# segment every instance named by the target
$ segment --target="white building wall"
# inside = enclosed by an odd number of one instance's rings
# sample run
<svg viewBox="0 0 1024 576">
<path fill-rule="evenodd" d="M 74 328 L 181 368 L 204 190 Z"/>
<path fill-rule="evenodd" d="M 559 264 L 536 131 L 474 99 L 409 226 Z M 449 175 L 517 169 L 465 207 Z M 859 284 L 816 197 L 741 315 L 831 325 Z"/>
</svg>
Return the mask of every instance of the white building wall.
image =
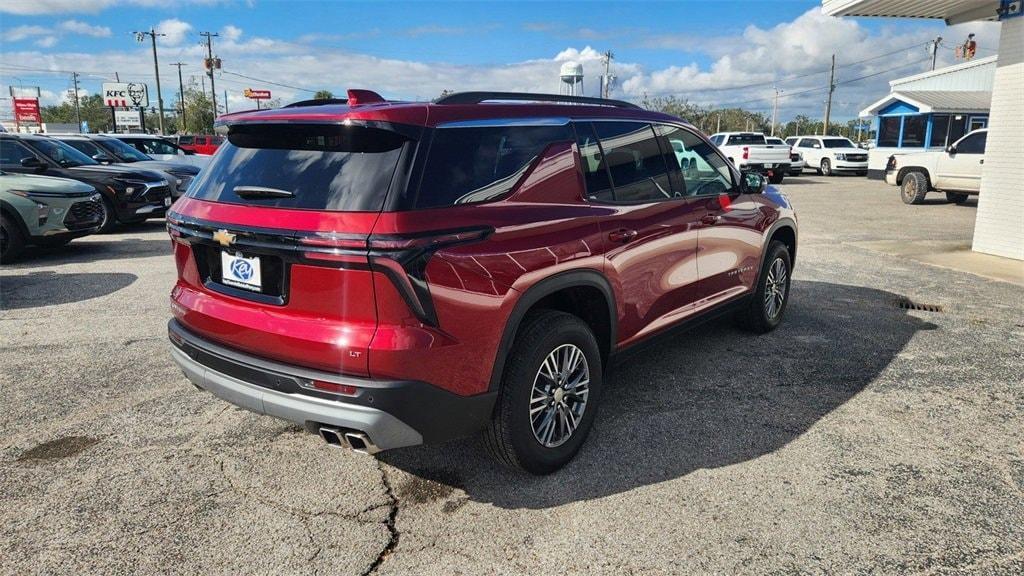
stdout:
<svg viewBox="0 0 1024 576">
<path fill-rule="evenodd" d="M 998 62 L 995 74 L 987 143 L 972 247 L 975 251 L 1024 260 L 1024 17 L 1015 17 L 1002 22 Z"/>
</svg>

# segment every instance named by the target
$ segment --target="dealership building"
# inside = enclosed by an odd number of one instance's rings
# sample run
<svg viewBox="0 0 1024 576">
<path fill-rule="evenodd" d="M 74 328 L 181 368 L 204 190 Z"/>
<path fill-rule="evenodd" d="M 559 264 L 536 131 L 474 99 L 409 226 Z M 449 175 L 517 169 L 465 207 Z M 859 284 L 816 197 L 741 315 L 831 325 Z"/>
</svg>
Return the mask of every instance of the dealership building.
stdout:
<svg viewBox="0 0 1024 576">
<path fill-rule="evenodd" d="M 852 16 L 942 19 L 949 25 L 980 21 L 1001 21 L 1000 42 L 992 80 L 990 104 L 986 121 L 988 133 L 972 249 L 978 252 L 1024 260 L 1024 134 L 1024 6 L 1022 0 L 822 0 L 823 13 L 833 16 Z M 942 106 L 950 104 L 950 100 L 926 101 L 903 94 L 912 101 L 903 101 L 903 109 L 897 104 L 889 111 L 900 115 L 897 148 L 905 137 L 907 117 L 911 118 L 911 137 L 918 135 L 931 145 L 931 134 L 936 131 L 934 117 L 943 113 Z M 976 105 L 980 103 L 963 101 L 964 105 Z M 889 127 L 895 126 L 895 122 L 890 120 Z M 924 132 L 918 127 L 923 121 Z"/>
<path fill-rule="evenodd" d="M 924 73 L 890 81 L 890 93 L 870 105 L 859 113 L 861 118 L 873 118 L 876 135 L 875 146 L 869 153 L 869 178 L 884 178 L 887 160 L 892 155 L 931 149 L 941 150 L 970 131 L 987 127 L 997 56 L 990 56 Z"/>
</svg>

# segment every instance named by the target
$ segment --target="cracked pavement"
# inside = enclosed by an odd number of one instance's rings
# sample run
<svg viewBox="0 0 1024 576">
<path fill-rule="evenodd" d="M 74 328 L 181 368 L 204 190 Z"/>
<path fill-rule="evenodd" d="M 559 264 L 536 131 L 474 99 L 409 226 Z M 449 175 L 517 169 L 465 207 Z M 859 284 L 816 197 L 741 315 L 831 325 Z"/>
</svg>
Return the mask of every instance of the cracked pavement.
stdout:
<svg viewBox="0 0 1024 576">
<path fill-rule="evenodd" d="M 174 269 L 162 220 L 74 242 L 64 251 L 34 251 L 21 263 L 0 269 L 0 391 L 0 574 L 556 574 L 837 573 L 1020 574 L 1024 564 L 1024 288 L 870 249 L 874 242 L 970 242 L 976 205 L 901 205 L 895 188 L 856 177 L 824 178 L 807 175 L 781 185 L 799 211 L 801 234 L 790 304 L 783 327 L 768 336 L 749 336 L 721 320 L 659 341 L 612 370 L 594 432 L 576 460 L 560 473 L 535 479 L 492 464 L 475 438 L 390 452 L 374 458 L 333 448 L 294 425 L 239 410 L 190 386 L 169 358 L 164 334 Z M 942 314 L 902 310 L 894 304 L 900 297 L 944 306 Z"/>
</svg>

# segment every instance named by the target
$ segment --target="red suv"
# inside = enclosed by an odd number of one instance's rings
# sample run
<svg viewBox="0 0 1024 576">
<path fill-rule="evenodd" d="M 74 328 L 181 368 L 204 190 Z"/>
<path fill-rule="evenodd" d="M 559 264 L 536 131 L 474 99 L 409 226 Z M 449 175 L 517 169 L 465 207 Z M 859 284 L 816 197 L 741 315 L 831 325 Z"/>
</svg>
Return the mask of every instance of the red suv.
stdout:
<svg viewBox="0 0 1024 576">
<path fill-rule="evenodd" d="M 664 330 L 732 310 L 752 330 L 765 333 L 779 325 L 786 307 L 797 236 L 796 217 L 786 198 L 755 174 L 741 175 L 697 129 L 680 119 L 611 100 L 519 93 L 459 93 L 431 103 L 389 102 L 370 91 L 350 90 L 346 104 L 304 102 L 280 109 L 239 113 L 217 120 L 228 140 L 167 218 L 180 279 L 172 290 L 169 330 L 173 356 L 193 383 L 238 406 L 305 425 L 330 443 L 370 453 L 483 432 L 489 447 L 501 461 L 534 473 L 551 473 L 572 458 L 586 438 L 596 415 L 608 362 L 616 354 Z"/>
</svg>

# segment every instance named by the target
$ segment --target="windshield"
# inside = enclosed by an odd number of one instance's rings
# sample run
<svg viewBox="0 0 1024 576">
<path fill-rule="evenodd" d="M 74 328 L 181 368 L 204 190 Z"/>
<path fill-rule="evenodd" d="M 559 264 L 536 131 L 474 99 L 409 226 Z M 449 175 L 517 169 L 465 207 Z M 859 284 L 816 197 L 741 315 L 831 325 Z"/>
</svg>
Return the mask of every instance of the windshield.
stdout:
<svg viewBox="0 0 1024 576">
<path fill-rule="evenodd" d="M 36 150 L 63 167 L 72 167 L 86 165 L 95 165 L 99 163 L 74 148 L 60 141 L 49 139 L 38 138 L 24 141 Z"/>
<path fill-rule="evenodd" d="M 147 161 L 152 160 L 152 158 L 128 144 L 120 140 L 112 138 L 100 140 L 100 144 L 109 150 L 123 162 Z"/>
<path fill-rule="evenodd" d="M 350 211 L 381 211 L 402 150 L 409 139 L 395 132 L 374 126 L 297 125 L 253 125 L 233 127 L 227 142 L 191 186 L 188 194 L 203 200 L 270 207 Z"/>
<path fill-rule="evenodd" d="M 830 138 L 828 139 L 823 139 L 824 147 L 827 148 L 857 148 L 850 140 L 843 138 Z"/>
</svg>

